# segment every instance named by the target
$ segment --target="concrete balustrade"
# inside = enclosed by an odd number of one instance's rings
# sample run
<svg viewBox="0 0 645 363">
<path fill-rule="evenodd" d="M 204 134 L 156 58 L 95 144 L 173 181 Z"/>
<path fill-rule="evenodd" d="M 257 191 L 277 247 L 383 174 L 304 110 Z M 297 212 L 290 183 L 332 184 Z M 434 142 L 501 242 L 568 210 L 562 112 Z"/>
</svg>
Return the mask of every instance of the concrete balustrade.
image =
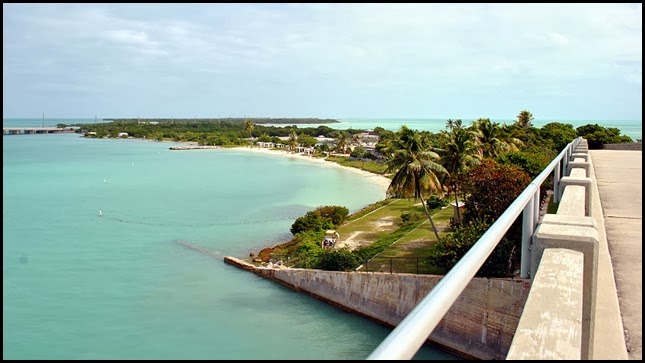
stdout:
<svg viewBox="0 0 645 363">
<path fill-rule="evenodd" d="M 592 214 L 592 194 L 591 165 L 588 158 L 586 140 L 582 140 L 571 155 L 565 169 L 569 175 L 559 179 L 559 191 L 560 195 L 557 213 L 545 215 L 536 229 L 532 239 L 531 258 L 531 274 L 533 280 L 525 308 L 506 359 L 593 359 L 593 349 L 596 303 L 596 292 L 598 281 L 599 232 Z"/>
<path fill-rule="evenodd" d="M 544 250 L 539 268 L 533 280 L 527 301 L 506 359 L 511 360 L 540 359 L 581 360 L 581 347 L 583 272 L 583 253 L 567 249 L 550 248 Z"/>
<path fill-rule="evenodd" d="M 579 186 L 584 187 L 585 195 L 584 202 L 583 206 L 579 207 L 580 210 L 584 210 L 585 216 L 592 216 L 592 182 L 591 178 L 585 176 L 587 172 L 583 169 L 579 168 L 573 168 L 570 176 L 563 177 L 560 181 L 559 186 L 561 194 L 560 198 L 560 206 L 563 202 L 564 193 L 568 186 Z M 571 201 L 570 203 L 576 203 Z"/>
<path fill-rule="evenodd" d="M 588 153 L 576 152 L 571 154 L 570 159 L 573 160 L 578 159 L 582 159 L 587 162 L 589 161 L 589 157 Z"/>
<path fill-rule="evenodd" d="M 588 161 L 584 160 L 581 158 L 577 158 L 573 160 L 575 161 L 570 161 L 568 164 L 568 170 L 569 174 L 571 172 L 573 168 L 580 168 L 585 170 L 585 177 L 589 178 L 591 175 L 591 170 L 590 172 L 591 165 Z"/>
<path fill-rule="evenodd" d="M 534 245 L 532 269 L 532 276 L 536 276 L 538 268 L 541 264 L 541 259 L 544 251 L 551 248 L 564 248 L 584 253 L 582 282 L 583 288 L 582 321 L 581 332 L 582 342 L 581 359 L 592 359 L 592 349 L 595 309 L 598 262 L 598 252 L 599 236 L 596 228 L 585 226 L 586 220 L 575 221 L 574 216 L 570 216 L 570 224 L 559 223 L 541 223 L 536 231 L 533 240 Z M 533 359 L 546 359 L 546 357 L 536 357 Z M 552 272 L 558 274 L 557 270 Z"/>
<path fill-rule="evenodd" d="M 574 149 L 574 153 L 588 153 L 588 148 L 585 146 L 579 146 Z"/>
<path fill-rule="evenodd" d="M 580 206 L 574 201 L 581 200 L 586 200 L 586 189 L 584 186 L 570 185 L 564 189 L 560 202 L 558 205 L 557 216 L 568 216 L 585 217 L 585 208 Z"/>
</svg>

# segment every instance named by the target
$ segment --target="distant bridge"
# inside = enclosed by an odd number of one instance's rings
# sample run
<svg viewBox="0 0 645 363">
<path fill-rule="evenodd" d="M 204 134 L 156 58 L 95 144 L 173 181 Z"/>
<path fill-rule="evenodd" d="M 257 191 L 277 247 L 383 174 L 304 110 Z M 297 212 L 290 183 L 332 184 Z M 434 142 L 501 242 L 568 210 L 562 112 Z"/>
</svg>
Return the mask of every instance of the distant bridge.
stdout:
<svg viewBox="0 0 645 363">
<path fill-rule="evenodd" d="M 3 135 L 10 135 L 33 134 L 44 134 L 67 133 L 74 133 L 77 128 L 75 127 L 67 127 L 63 128 L 53 127 L 3 127 Z"/>
</svg>

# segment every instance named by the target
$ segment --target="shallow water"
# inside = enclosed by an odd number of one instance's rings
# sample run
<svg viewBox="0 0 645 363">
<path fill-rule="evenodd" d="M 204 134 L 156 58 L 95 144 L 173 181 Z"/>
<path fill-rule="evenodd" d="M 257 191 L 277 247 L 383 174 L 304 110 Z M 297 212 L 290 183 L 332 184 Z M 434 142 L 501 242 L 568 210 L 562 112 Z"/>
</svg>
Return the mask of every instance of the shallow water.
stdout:
<svg viewBox="0 0 645 363">
<path fill-rule="evenodd" d="M 384 198 L 383 187 L 343 168 L 326 167 L 301 160 L 229 150 L 169 151 L 170 143 L 135 140 L 92 140 L 68 134 L 50 135 L 17 135 L 3 136 L 3 359 L 365 359 L 391 330 L 224 263 L 224 255 L 241 256 L 290 238 L 289 228 L 295 218 L 320 205 L 343 205 L 354 211 Z M 425 346 L 415 357 L 423 359 L 449 359 L 454 357 Z M 184 247 L 175 241 L 183 240 L 211 251 L 218 259 Z"/>
</svg>

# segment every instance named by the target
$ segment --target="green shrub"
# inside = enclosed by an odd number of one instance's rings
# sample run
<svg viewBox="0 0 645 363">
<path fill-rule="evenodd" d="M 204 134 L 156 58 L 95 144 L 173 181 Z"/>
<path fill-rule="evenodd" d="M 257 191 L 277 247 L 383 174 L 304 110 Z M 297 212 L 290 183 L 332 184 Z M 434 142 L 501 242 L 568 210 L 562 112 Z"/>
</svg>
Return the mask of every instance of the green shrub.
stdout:
<svg viewBox="0 0 645 363">
<path fill-rule="evenodd" d="M 290 230 L 293 235 L 297 235 L 299 233 L 307 231 L 320 231 L 335 228 L 345 221 L 349 213 L 349 209 L 342 206 L 321 206 L 312 211 L 307 212 L 304 216 L 297 218 L 292 225 Z"/>
<path fill-rule="evenodd" d="M 296 235 L 292 241 L 297 247 L 288 253 L 290 258 L 290 263 L 294 266 L 300 268 L 314 268 L 318 265 L 319 255 L 324 251 L 321 245 L 321 241 L 324 236 L 324 232 L 320 231 L 305 231 Z"/>
<path fill-rule="evenodd" d="M 318 261 L 317 268 L 330 271 L 346 271 L 353 270 L 361 264 L 361 259 L 355 254 L 347 248 L 341 248 L 337 249 L 324 250 L 321 254 L 318 255 Z"/>
<path fill-rule="evenodd" d="M 521 168 L 533 179 L 539 175 L 549 164 L 553 158 L 548 157 L 544 152 L 540 153 L 536 153 L 523 151 L 518 151 L 516 152 L 511 152 L 503 154 L 496 158 L 496 160 L 499 164 L 506 165 L 515 165 Z"/>
<path fill-rule="evenodd" d="M 520 194 L 531 181 L 530 176 L 519 167 L 514 165 L 502 165 L 491 159 L 484 159 L 480 164 L 470 169 L 463 182 L 462 191 L 466 194 L 464 220 L 466 222 L 473 220 L 481 220 L 492 223 L 501 215 Z"/>
<path fill-rule="evenodd" d="M 425 220 L 426 216 L 422 213 L 416 212 L 404 212 L 400 216 L 404 224 L 413 223 L 423 220 Z"/>
<path fill-rule="evenodd" d="M 449 205 L 450 201 L 448 198 L 442 198 L 435 195 L 433 195 L 429 197 L 427 201 L 427 205 L 429 209 L 434 209 L 444 207 Z"/>
<path fill-rule="evenodd" d="M 634 142 L 629 136 L 621 135 L 618 128 L 600 126 L 597 124 L 586 124 L 588 125 L 581 126 L 576 129 L 578 136 L 581 136 L 587 140 L 589 149 L 602 149 L 604 144 L 621 143 Z"/>
<path fill-rule="evenodd" d="M 441 241 L 430 248 L 430 253 L 429 264 L 439 267 L 448 271 L 461 259 L 488 229 L 491 224 L 479 220 L 456 226 L 454 232 L 445 236 Z M 479 270 L 476 275 L 482 277 L 508 277 L 512 276 L 519 262 L 519 257 L 518 243 L 513 242 L 513 238 L 503 238 Z"/>
</svg>

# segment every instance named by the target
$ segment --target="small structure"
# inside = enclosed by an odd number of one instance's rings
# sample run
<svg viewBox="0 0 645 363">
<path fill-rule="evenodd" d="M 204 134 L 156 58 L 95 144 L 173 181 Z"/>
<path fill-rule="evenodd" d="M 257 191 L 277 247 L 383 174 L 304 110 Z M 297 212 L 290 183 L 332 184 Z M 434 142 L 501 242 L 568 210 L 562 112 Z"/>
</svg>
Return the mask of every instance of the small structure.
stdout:
<svg viewBox="0 0 645 363">
<path fill-rule="evenodd" d="M 454 222 L 459 223 L 463 215 L 465 208 L 465 203 L 464 203 L 460 201 L 458 208 L 456 203 L 455 202 L 451 202 L 450 204 L 453 208 L 454 209 L 452 218 Z"/>
<path fill-rule="evenodd" d="M 323 239 L 321 243 L 321 247 L 324 249 L 334 248 L 339 239 L 339 234 L 334 230 L 327 230 Z"/>
</svg>

